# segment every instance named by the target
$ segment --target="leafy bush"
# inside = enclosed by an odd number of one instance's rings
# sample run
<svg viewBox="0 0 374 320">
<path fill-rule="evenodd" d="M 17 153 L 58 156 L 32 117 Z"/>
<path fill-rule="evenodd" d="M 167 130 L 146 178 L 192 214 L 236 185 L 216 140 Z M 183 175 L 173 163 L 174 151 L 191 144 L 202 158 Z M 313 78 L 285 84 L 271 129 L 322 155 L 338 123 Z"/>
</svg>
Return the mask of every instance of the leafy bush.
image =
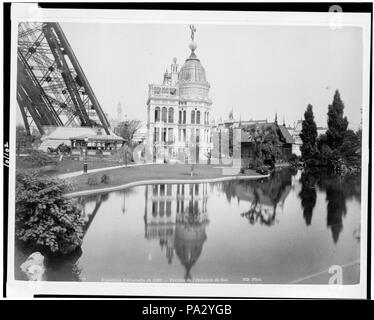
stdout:
<svg viewBox="0 0 374 320">
<path fill-rule="evenodd" d="M 87 181 L 87 184 L 90 185 L 95 185 L 99 184 L 99 181 L 97 176 L 90 176 Z"/>
<path fill-rule="evenodd" d="M 38 150 L 34 150 L 30 152 L 30 154 L 26 157 L 22 159 L 22 160 L 25 165 L 25 167 L 34 168 L 38 168 L 49 165 L 56 165 L 57 161 L 50 157 L 44 152 Z"/>
<path fill-rule="evenodd" d="M 256 172 L 262 174 L 268 174 L 270 170 L 269 166 L 263 165 L 265 166 L 259 166 L 261 167 L 257 168 Z"/>
<path fill-rule="evenodd" d="M 259 158 L 253 158 L 255 159 L 250 159 L 249 161 L 248 168 L 251 169 L 256 170 L 261 166 L 263 165 L 263 161 Z"/>
<path fill-rule="evenodd" d="M 102 175 L 101 180 L 102 183 L 106 184 L 110 183 L 110 178 L 107 174 L 103 174 L 105 175 Z"/>
<path fill-rule="evenodd" d="M 32 247 L 46 253 L 60 253 L 65 254 L 71 252 L 81 245 L 83 236 L 82 226 L 83 222 L 80 215 L 80 211 L 74 204 L 72 200 L 62 196 L 69 186 L 65 181 L 45 176 L 41 176 L 36 172 L 22 172 L 16 174 L 16 235 L 17 239 L 26 243 Z"/>
</svg>

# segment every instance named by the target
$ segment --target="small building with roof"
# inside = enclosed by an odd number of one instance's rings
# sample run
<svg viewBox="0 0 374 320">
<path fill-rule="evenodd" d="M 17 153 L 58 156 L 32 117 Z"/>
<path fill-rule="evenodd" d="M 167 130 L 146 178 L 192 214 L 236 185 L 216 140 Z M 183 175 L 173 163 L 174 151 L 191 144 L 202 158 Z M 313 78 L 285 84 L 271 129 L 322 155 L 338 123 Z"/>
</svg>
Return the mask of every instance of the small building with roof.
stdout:
<svg viewBox="0 0 374 320">
<path fill-rule="evenodd" d="M 239 127 L 241 130 L 241 158 L 242 168 L 248 168 L 260 158 L 267 158 L 271 155 L 271 161 L 275 162 L 284 162 L 289 160 L 292 154 L 292 147 L 294 143 L 294 140 L 285 125 L 280 125 L 276 122 L 266 122 L 254 123 L 247 125 L 242 125 Z M 258 146 L 265 143 L 268 145 L 269 150 L 269 154 L 265 151 L 260 151 L 264 154 L 259 154 Z"/>
<path fill-rule="evenodd" d="M 109 153 L 118 149 L 124 144 L 124 139 L 114 134 L 104 134 L 99 130 L 94 134 L 87 134 L 70 137 L 71 144 L 72 150 L 80 150 L 86 147 L 89 153 L 93 151 L 96 153 L 97 151 Z"/>
</svg>

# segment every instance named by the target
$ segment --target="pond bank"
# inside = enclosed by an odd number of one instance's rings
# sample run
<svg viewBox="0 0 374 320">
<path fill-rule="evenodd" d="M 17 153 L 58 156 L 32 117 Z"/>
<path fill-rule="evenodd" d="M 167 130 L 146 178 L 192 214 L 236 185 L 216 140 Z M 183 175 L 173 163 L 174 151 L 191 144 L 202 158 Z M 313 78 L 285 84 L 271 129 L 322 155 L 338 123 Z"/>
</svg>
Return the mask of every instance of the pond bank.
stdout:
<svg viewBox="0 0 374 320">
<path fill-rule="evenodd" d="M 144 166 L 125 167 L 81 175 L 69 179 L 72 185 L 70 191 L 66 196 L 72 197 L 96 193 L 108 192 L 138 185 L 148 184 L 162 181 L 166 183 L 176 183 L 181 182 L 185 183 L 198 182 L 213 182 L 237 179 L 257 179 L 266 178 L 270 175 L 262 175 L 252 170 L 246 170 L 246 174 L 226 174 L 225 168 L 217 167 L 214 165 L 195 165 L 193 177 L 191 174 L 191 165 L 180 164 L 176 165 L 166 164 L 152 164 Z M 98 184 L 88 184 L 88 180 L 97 177 Z M 103 175 L 108 176 L 108 183 L 103 183 L 100 182 Z"/>
</svg>

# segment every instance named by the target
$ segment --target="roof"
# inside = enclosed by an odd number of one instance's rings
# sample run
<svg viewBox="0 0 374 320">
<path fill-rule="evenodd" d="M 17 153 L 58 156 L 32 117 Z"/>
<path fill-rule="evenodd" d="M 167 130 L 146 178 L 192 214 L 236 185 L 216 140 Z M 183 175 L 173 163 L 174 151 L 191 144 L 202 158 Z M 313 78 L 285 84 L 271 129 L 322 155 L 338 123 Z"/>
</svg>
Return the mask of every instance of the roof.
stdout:
<svg viewBox="0 0 374 320">
<path fill-rule="evenodd" d="M 121 137 L 114 135 L 110 134 L 112 135 L 101 134 L 103 135 L 82 135 L 74 137 L 71 137 L 68 139 L 73 140 L 85 140 L 87 137 L 89 141 L 123 141 L 125 140 Z"/>
<path fill-rule="evenodd" d="M 290 133 L 285 126 L 281 125 L 277 125 L 276 123 L 252 123 L 254 124 L 244 125 L 242 127 L 241 138 L 241 142 L 252 142 L 254 141 L 254 137 L 252 131 L 258 129 L 256 128 L 260 128 L 263 130 L 273 130 L 276 132 L 280 132 L 281 135 L 285 142 L 286 143 L 294 143 L 294 139 L 292 137 Z M 279 127 L 279 131 L 277 130 Z"/>
<path fill-rule="evenodd" d="M 278 126 L 280 130 L 282 135 L 285 140 L 286 143 L 290 143 L 290 144 L 294 143 L 294 140 L 289 132 L 285 126 L 281 125 Z"/>
<path fill-rule="evenodd" d="M 253 142 L 254 138 L 253 131 L 258 129 L 265 130 L 272 130 L 276 131 L 276 124 L 274 123 L 252 123 L 250 124 L 241 126 L 242 131 L 241 132 L 241 142 Z"/>
</svg>

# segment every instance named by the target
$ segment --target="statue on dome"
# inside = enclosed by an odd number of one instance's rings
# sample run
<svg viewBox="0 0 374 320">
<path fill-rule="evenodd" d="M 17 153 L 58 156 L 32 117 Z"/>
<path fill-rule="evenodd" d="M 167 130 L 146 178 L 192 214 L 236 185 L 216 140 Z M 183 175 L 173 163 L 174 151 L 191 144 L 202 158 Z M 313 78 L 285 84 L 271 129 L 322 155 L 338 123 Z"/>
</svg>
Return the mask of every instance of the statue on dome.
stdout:
<svg viewBox="0 0 374 320">
<path fill-rule="evenodd" d="M 196 29 L 194 25 L 190 25 L 191 35 L 191 40 L 194 41 L 194 34 L 196 31 Z"/>
</svg>

